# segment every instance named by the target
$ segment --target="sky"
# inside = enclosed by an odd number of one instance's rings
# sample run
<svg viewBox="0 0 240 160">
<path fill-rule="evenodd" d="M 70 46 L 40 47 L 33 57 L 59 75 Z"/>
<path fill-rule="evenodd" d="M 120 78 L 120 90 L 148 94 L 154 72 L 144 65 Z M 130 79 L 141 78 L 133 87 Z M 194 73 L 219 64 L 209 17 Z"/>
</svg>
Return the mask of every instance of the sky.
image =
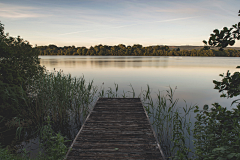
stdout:
<svg viewBox="0 0 240 160">
<path fill-rule="evenodd" d="M 207 40 L 215 28 L 220 30 L 224 27 L 231 27 L 239 22 L 238 12 L 240 9 L 240 0 L 159 0 L 40 0 L 0 0 L 0 20 L 5 28 L 5 32 L 14 37 L 20 36 L 25 40 L 29 41 L 32 46 L 36 45 L 40 46 L 45 45 L 54 44 L 60 47 L 66 46 L 87 47 L 98 45 L 115 45 L 122 44 L 129 45 L 140 44 L 144 46 L 159 45 L 177 46 L 186 45 L 203 46 L 202 40 Z M 233 47 L 240 47 L 240 42 L 237 41 Z"/>
</svg>

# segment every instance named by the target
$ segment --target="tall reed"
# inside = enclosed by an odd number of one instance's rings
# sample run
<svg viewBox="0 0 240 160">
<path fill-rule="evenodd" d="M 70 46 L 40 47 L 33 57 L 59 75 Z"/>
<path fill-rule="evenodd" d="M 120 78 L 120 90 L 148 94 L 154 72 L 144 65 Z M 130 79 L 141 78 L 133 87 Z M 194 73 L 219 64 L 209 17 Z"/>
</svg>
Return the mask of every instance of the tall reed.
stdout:
<svg viewBox="0 0 240 160">
<path fill-rule="evenodd" d="M 27 90 L 27 94 L 23 90 L 19 96 L 23 101 L 22 107 L 15 107 L 18 111 L 18 115 L 16 117 L 12 117 L 11 120 L 6 123 L 6 129 L 11 129 L 16 132 L 16 138 L 12 137 L 11 140 L 14 138 L 14 142 L 5 143 L 3 147 L 9 146 L 11 152 L 15 152 L 19 149 L 14 146 L 19 146 L 18 144 L 22 141 L 28 140 L 39 136 L 41 129 L 45 124 L 48 116 L 52 122 L 52 127 L 55 132 L 60 132 L 65 135 L 69 139 L 73 139 L 76 134 L 81 126 L 92 107 L 95 99 L 97 98 L 95 95 L 97 90 L 95 86 L 93 86 L 93 81 L 89 82 L 85 81 L 84 77 L 76 78 L 77 77 L 72 78 L 70 74 L 66 75 L 60 71 L 58 72 L 56 71 L 52 73 L 47 72 L 41 76 L 38 80 L 33 81 L 31 86 L 28 86 Z M 9 137 L 8 135 L 4 135 L 4 131 L 2 136 Z"/>
<path fill-rule="evenodd" d="M 153 127 L 157 135 L 158 140 L 166 158 L 171 159 L 190 159 L 193 154 L 191 147 L 193 144 L 192 140 L 193 136 L 191 117 L 191 113 L 192 113 L 196 106 L 187 106 L 186 101 L 185 101 L 185 106 L 177 106 L 179 99 L 175 99 L 173 98 L 176 88 L 173 91 L 171 87 L 167 90 L 165 95 L 160 92 L 156 93 L 156 98 L 152 98 L 153 94 L 151 89 L 149 85 L 147 85 L 147 89 L 142 91 L 138 96 L 140 98 L 149 117 Z M 117 97 L 130 98 L 136 98 L 136 94 L 134 88 L 130 83 L 130 91 L 124 92 L 124 89 L 122 95 L 117 93 L 118 89 L 118 85 L 115 84 L 115 93 L 114 89 L 110 88 L 105 91 L 103 87 L 98 92 L 100 97 L 104 97 L 113 98 Z"/>
<path fill-rule="evenodd" d="M 31 98 L 31 102 L 26 104 L 28 104 L 28 112 L 30 113 L 31 119 L 35 119 L 35 122 L 42 123 L 45 121 L 47 116 L 50 116 L 53 122 L 59 122 L 63 123 L 65 121 L 70 121 L 73 117 L 78 118 L 77 120 L 83 121 L 85 116 L 88 114 L 91 108 L 89 108 L 95 97 L 96 89 L 93 85 L 93 81 L 87 83 L 83 77 L 77 78 L 76 77 L 72 78 L 70 74 L 64 75 L 61 71 L 57 72 L 56 71 L 53 73 L 48 73 L 46 74 L 33 84 L 35 86 L 31 89 L 29 88 Z"/>
<path fill-rule="evenodd" d="M 190 106 L 181 107 L 177 106 L 179 99 L 175 99 L 173 98 L 175 90 L 169 88 L 164 95 L 159 90 L 156 94 L 157 98 L 153 98 L 154 95 L 149 85 L 147 85 L 147 89 L 142 91 L 139 95 L 136 95 L 135 91 L 132 85 L 130 84 L 130 91 L 119 93 L 119 88 L 118 84 L 114 84 L 114 88 L 109 87 L 106 91 L 102 85 L 99 89 L 93 85 L 93 81 L 87 83 L 83 77 L 77 78 L 76 77 L 72 78 L 70 74 L 68 75 L 63 74 L 62 71 L 56 71 L 52 73 L 47 73 L 37 80 L 32 83 L 32 86 L 28 86 L 28 95 L 21 94 L 26 107 L 21 110 L 19 116 L 14 119 L 11 123 L 19 124 L 17 130 L 18 136 L 22 135 L 26 135 L 26 129 L 24 132 L 24 129 L 35 125 L 40 127 L 39 132 L 42 126 L 50 125 L 45 123 L 48 117 L 49 117 L 52 122 L 52 126 L 55 132 L 60 132 L 69 139 L 74 139 L 74 137 L 92 108 L 98 97 L 103 97 L 114 98 L 118 97 L 129 98 L 133 98 L 140 97 L 149 117 L 157 136 L 160 145 L 163 150 L 166 157 L 170 159 L 186 159 L 190 157 L 190 151 L 192 133 L 191 128 L 190 113 L 194 107 Z M 73 128 L 74 124 L 76 127 L 76 132 Z M 34 129 L 34 130 L 37 134 L 38 130 Z"/>
</svg>

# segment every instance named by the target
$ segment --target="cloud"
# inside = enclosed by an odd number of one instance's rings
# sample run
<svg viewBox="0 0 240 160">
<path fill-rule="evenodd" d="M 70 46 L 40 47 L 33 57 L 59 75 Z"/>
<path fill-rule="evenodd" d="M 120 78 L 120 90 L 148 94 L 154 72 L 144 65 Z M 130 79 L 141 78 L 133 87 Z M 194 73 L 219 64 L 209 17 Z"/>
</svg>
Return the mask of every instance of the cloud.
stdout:
<svg viewBox="0 0 240 160">
<path fill-rule="evenodd" d="M 0 17 L 9 18 L 27 18 L 38 17 L 42 17 L 42 15 L 36 14 L 27 13 L 23 13 L 8 11 L 10 12 L 4 11 L 0 11 Z"/>
<path fill-rule="evenodd" d="M 89 30 L 79 31 L 66 33 L 60 34 L 58 35 L 67 35 L 79 33 L 84 32 L 94 31 L 101 30 L 103 29 L 92 29 L 94 30 Z"/>
<path fill-rule="evenodd" d="M 183 8 L 181 9 L 157 9 L 154 11 L 158 12 L 173 13 L 194 13 L 199 11 L 195 9 L 197 8 Z"/>
<path fill-rule="evenodd" d="M 9 18 L 26 18 L 39 17 L 43 17 L 47 15 L 45 15 L 36 13 L 36 9 L 37 10 L 40 8 L 30 7 L 20 6 L 12 5 L 1 3 L 0 4 L 0 17 Z"/>
<path fill-rule="evenodd" d="M 194 18 L 199 17 L 201 16 L 195 16 L 193 17 L 188 17 L 182 18 L 170 19 L 158 21 L 155 21 L 140 23 L 126 25 L 122 25 L 113 27 L 105 28 L 106 29 L 110 29 L 121 28 L 133 26 L 138 25 L 152 23 L 156 23 L 169 22 L 182 20 Z M 60 34 L 61 35 L 67 35 L 79 33 L 83 33 L 92 31 L 103 30 L 101 29 L 94 29 L 92 30 L 87 30 L 72 32 Z"/>
<path fill-rule="evenodd" d="M 199 16 L 195 16 L 193 17 L 178 18 L 174 19 L 164 20 L 158 21 L 148 22 L 146 23 L 151 23 L 164 22 L 177 21 L 187 19 L 196 18 L 197 17 L 201 17 Z"/>
<path fill-rule="evenodd" d="M 219 11 L 219 13 L 225 15 L 227 12 L 229 15 L 236 16 L 237 16 L 237 9 L 236 11 L 234 10 L 229 10 L 229 8 L 225 7 L 221 7 L 223 6 L 220 4 L 217 3 L 213 5 L 217 7 L 222 11 Z M 223 5 L 224 6 L 226 6 L 226 4 Z"/>
</svg>

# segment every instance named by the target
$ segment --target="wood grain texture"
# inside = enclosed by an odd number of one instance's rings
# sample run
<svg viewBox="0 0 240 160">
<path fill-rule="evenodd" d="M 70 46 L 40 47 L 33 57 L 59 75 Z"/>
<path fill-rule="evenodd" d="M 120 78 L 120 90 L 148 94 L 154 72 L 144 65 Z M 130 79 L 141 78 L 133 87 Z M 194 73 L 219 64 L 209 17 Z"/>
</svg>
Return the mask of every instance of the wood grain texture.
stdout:
<svg viewBox="0 0 240 160">
<path fill-rule="evenodd" d="M 140 98 L 99 98 L 92 111 L 87 118 L 84 124 L 80 130 L 73 143 L 66 157 L 67 160 L 94 159 L 165 159 L 162 156 L 160 147 L 158 144 L 148 118 L 141 102 Z"/>
</svg>

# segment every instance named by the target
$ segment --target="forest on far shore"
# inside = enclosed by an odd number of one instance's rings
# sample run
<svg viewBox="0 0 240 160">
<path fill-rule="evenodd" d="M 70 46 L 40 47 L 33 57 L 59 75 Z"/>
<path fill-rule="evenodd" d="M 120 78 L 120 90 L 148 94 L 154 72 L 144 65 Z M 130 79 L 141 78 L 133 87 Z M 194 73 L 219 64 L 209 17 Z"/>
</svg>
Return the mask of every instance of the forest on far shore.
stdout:
<svg viewBox="0 0 240 160">
<path fill-rule="evenodd" d="M 230 49 L 226 49 L 222 51 L 213 49 L 209 49 L 209 50 L 203 48 L 198 50 L 197 49 L 187 50 L 182 50 L 179 48 L 173 49 L 171 50 L 169 46 L 159 46 L 161 45 L 143 47 L 142 45 L 138 44 L 136 44 L 132 46 L 126 46 L 122 44 L 117 45 L 113 46 L 101 45 L 102 44 L 93 46 L 89 47 L 91 48 L 70 46 L 58 47 L 56 45 L 40 46 L 36 46 L 35 49 L 37 49 L 40 53 L 40 55 L 80 55 L 101 56 L 207 56 L 236 57 L 240 57 L 240 50 Z"/>
</svg>

